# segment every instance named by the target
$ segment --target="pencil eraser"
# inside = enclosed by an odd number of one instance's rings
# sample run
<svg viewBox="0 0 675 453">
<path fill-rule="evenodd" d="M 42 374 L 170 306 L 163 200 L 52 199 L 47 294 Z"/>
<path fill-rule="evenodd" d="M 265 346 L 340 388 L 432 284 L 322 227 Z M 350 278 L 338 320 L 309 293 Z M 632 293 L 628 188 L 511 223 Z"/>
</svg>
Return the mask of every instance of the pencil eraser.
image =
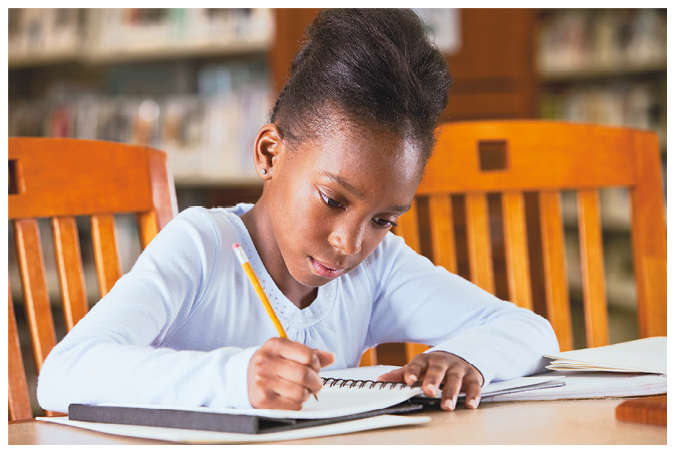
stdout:
<svg viewBox="0 0 675 453">
<path fill-rule="evenodd" d="M 233 250 L 234 250 L 240 247 L 241 246 L 237 243 L 234 243 L 232 246 Z"/>
</svg>

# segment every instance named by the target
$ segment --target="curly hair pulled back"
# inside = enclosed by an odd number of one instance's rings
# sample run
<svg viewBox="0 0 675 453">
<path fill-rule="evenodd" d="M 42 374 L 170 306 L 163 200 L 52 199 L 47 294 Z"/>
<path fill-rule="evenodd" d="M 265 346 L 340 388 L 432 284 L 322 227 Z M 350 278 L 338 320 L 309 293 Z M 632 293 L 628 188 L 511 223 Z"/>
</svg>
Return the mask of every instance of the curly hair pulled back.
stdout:
<svg viewBox="0 0 675 453">
<path fill-rule="evenodd" d="M 356 123 L 382 127 L 418 144 L 426 160 L 430 156 L 435 140 L 434 133 L 440 113 L 445 109 L 448 101 L 448 91 L 452 83 L 446 60 L 438 49 L 427 38 L 423 23 L 415 11 L 403 9 L 330 9 L 321 11 L 305 31 L 305 42 L 292 61 L 289 78 L 270 114 L 270 122 L 275 123 L 285 138 L 293 141 L 314 140 L 324 133 L 331 115 L 337 113 Z"/>
</svg>

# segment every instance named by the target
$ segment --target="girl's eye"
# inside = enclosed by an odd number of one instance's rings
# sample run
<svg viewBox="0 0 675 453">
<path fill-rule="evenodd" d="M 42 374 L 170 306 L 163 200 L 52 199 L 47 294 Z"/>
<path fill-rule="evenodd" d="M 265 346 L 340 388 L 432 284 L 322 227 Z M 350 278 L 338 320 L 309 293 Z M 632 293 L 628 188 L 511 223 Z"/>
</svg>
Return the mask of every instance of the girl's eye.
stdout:
<svg viewBox="0 0 675 453">
<path fill-rule="evenodd" d="M 320 192 L 320 194 L 326 204 L 331 207 L 341 207 L 342 205 L 341 203 L 331 198 Z"/>
<path fill-rule="evenodd" d="M 393 226 L 399 226 L 395 223 L 381 218 L 373 218 L 374 222 L 379 226 L 385 228 Z"/>
</svg>

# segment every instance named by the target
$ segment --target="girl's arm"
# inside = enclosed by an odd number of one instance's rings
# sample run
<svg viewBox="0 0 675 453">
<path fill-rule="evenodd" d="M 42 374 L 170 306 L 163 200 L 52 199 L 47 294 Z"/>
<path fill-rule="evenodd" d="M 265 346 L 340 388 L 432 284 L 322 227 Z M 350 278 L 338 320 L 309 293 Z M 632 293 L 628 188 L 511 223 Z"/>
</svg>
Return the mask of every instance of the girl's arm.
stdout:
<svg viewBox="0 0 675 453">
<path fill-rule="evenodd" d="M 542 371 L 542 354 L 559 351 L 557 340 L 549 322 L 535 313 L 499 299 L 462 278 L 434 265 L 427 259 L 406 246 L 401 238 L 389 234 L 370 259 L 370 270 L 378 275 L 375 301 L 370 327 L 370 337 L 374 343 L 397 342 L 412 342 L 432 345 L 434 350 L 450 352 L 474 366 L 483 375 L 485 385 L 494 380 L 505 380 Z"/>
<path fill-rule="evenodd" d="M 245 371 L 256 348 L 223 347 L 209 352 L 157 348 L 181 326 L 199 304 L 207 291 L 221 247 L 213 226 L 204 220 L 205 213 L 190 209 L 180 214 L 164 228 L 141 255 L 131 272 L 123 276 L 112 289 L 72 330 L 51 352 L 44 363 L 38 381 L 37 395 L 40 405 L 46 409 L 65 412 L 69 403 L 89 403 L 122 402 L 165 404 L 171 405 L 249 407 Z"/>
</svg>

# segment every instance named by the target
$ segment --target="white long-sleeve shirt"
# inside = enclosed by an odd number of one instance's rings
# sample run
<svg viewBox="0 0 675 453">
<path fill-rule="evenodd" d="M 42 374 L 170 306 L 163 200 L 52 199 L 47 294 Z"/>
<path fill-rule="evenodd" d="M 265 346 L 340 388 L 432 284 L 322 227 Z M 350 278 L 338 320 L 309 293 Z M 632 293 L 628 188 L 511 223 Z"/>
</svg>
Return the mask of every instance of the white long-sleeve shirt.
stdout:
<svg viewBox="0 0 675 453">
<path fill-rule="evenodd" d="M 230 209 L 188 208 L 171 221 L 146 248 L 136 263 L 49 354 L 40 373 L 37 391 L 38 401 L 44 409 L 66 412 L 69 403 L 118 403 L 248 408 L 247 368 L 252 354 L 277 332 L 230 246 L 237 241 L 244 249 L 290 339 L 335 354 L 334 369 L 358 366 L 363 351 L 386 342 L 413 342 L 433 345 L 433 350 L 450 351 L 473 365 L 481 372 L 486 383 L 540 372 L 542 354 L 560 350 L 551 325 L 542 317 L 497 298 L 415 253 L 398 237 L 390 233 L 361 265 L 318 289 L 316 301 L 301 311 L 281 293 L 267 272 L 240 217 L 252 206 L 242 204 Z"/>
</svg>

